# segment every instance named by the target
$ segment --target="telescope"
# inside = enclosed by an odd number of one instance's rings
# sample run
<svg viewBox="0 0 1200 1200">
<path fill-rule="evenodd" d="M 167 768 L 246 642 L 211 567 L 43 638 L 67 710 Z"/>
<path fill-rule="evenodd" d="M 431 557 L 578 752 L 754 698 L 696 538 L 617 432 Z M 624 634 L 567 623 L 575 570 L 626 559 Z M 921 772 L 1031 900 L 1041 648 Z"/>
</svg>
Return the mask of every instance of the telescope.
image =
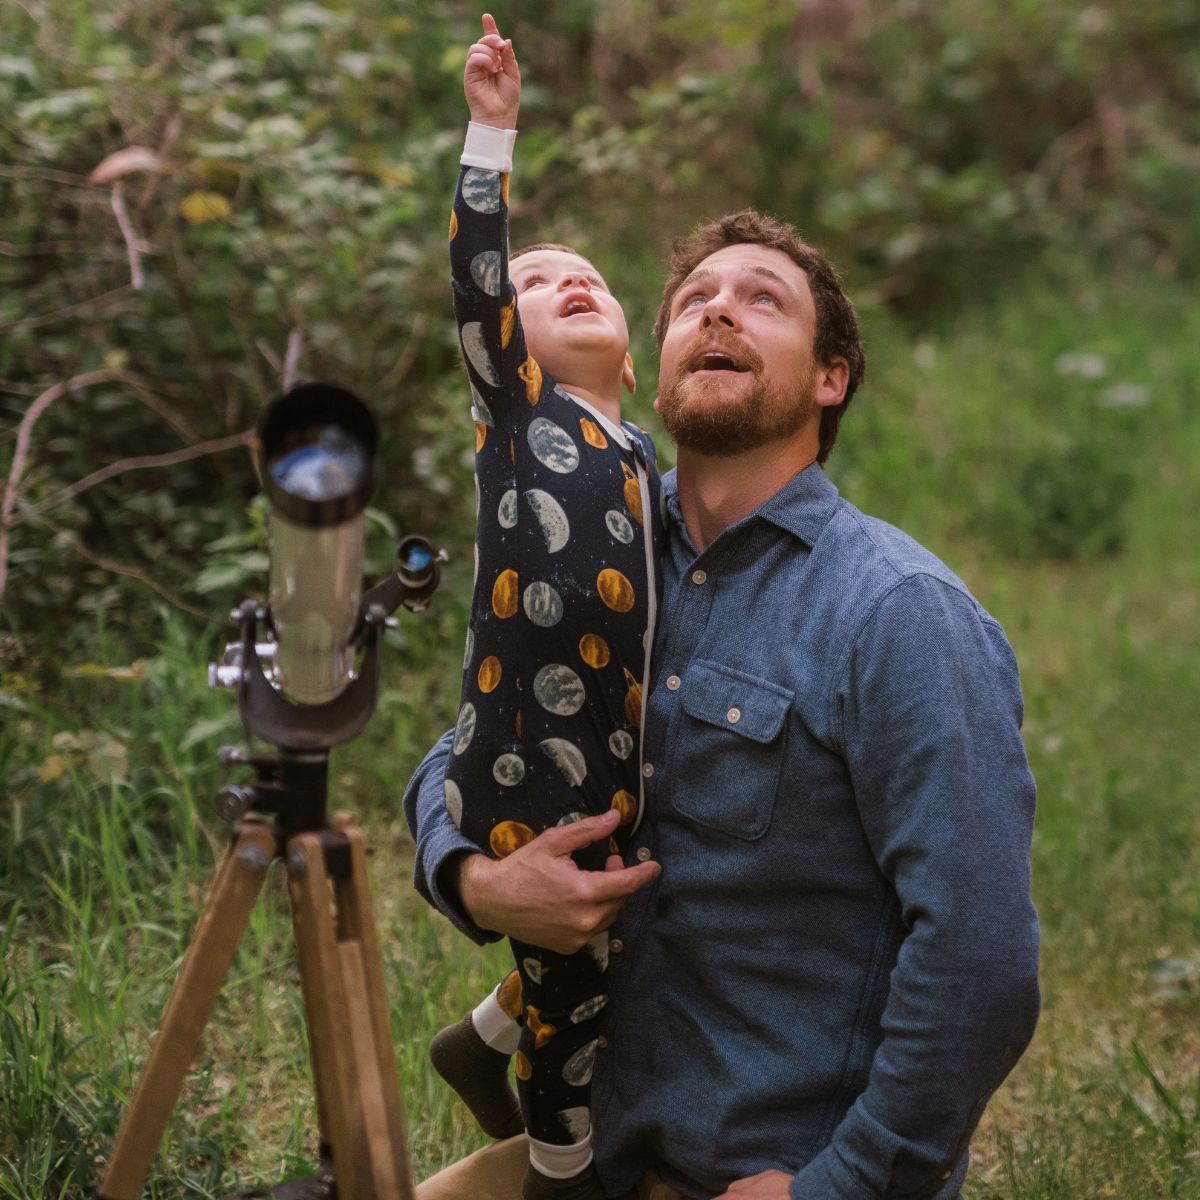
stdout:
<svg viewBox="0 0 1200 1200">
<path fill-rule="evenodd" d="M 398 1087 L 380 951 L 365 870 L 366 851 L 359 825 L 349 813 L 326 814 L 329 749 L 356 737 L 371 718 L 378 690 L 382 632 L 397 625 L 396 609 L 423 610 L 438 586 L 443 555 L 418 535 L 401 539 L 391 574 L 364 593 L 361 578 L 366 507 L 373 490 L 378 426 L 368 406 L 354 394 L 333 384 L 309 383 L 292 389 L 268 406 L 259 427 L 260 476 L 270 506 L 268 604 L 247 600 L 231 613 L 240 636 L 209 669 L 210 686 L 235 689 L 245 730 L 277 748 L 271 755 L 223 746 L 217 753 L 221 766 L 254 768 L 255 780 L 223 787 L 215 798 L 218 813 L 234 823 L 234 835 L 186 955 L 97 1194 L 98 1200 L 137 1200 L 271 862 L 281 859 L 286 867 L 316 1096 L 319 1166 L 314 1176 L 249 1194 L 285 1200 L 411 1200 L 412 1191 L 403 1108 Z"/>
</svg>

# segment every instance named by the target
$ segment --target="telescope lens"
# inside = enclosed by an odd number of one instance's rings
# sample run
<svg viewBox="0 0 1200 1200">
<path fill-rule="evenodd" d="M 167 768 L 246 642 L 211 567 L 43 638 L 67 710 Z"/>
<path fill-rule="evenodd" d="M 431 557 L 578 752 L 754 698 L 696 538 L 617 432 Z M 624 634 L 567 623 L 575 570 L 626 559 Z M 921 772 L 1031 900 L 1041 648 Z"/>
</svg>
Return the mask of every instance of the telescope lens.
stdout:
<svg viewBox="0 0 1200 1200">
<path fill-rule="evenodd" d="M 298 499 L 318 502 L 340 499 L 355 492 L 369 476 L 370 465 L 364 447 L 360 441 L 350 436 L 341 426 L 331 424 L 305 433 L 305 444 L 284 451 L 268 463 L 268 471 L 273 481 L 287 494 Z"/>
</svg>

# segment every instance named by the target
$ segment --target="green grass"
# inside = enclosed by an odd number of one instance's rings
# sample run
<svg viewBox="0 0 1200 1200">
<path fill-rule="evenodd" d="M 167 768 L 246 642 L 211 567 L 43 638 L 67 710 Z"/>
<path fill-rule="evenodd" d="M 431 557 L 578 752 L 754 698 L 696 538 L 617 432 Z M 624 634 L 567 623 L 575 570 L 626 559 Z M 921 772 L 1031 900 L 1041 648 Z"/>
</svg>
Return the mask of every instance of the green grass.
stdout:
<svg viewBox="0 0 1200 1200">
<path fill-rule="evenodd" d="M 1130 290 L 1046 281 L 916 337 L 874 312 L 865 315 L 873 355 L 871 384 L 849 413 L 830 473 L 858 505 L 907 528 L 955 567 L 1006 627 L 1023 666 L 1027 743 L 1040 788 L 1034 850 L 1035 896 L 1042 914 L 1044 1014 L 1033 1046 L 985 1115 L 966 1192 L 970 1200 L 1200 1197 L 1200 765 L 1191 750 L 1200 709 L 1200 402 L 1200 318 L 1184 289 L 1144 282 Z M 228 836 L 206 802 L 225 779 L 212 754 L 241 731 L 231 695 L 205 692 L 202 667 L 225 636 L 162 614 L 158 652 L 132 681 L 50 660 L 4 677 L 0 766 L 6 787 L 0 806 L 0 1198 L 80 1197 L 94 1184 Z M 405 619 L 369 733 L 333 757 L 333 805 L 355 810 L 365 826 L 398 1058 L 418 1177 L 481 1143 L 464 1112 L 426 1068 L 424 1046 L 438 1026 L 460 1015 L 506 967 L 502 948 L 480 952 L 422 906 L 408 887 L 412 848 L 398 808 L 407 774 L 455 708 L 462 574 L 428 617 Z M 313 1150 L 313 1109 L 285 890 L 276 870 L 265 888 L 156 1165 L 150 1195 L 202 1197 L 305 1170 Z M 97 630 L 88 657 L 105 668 L 128 666 L 122 647 Z M 1070 355 L 1104 359 L 1094 379 Z"/>
</svg>

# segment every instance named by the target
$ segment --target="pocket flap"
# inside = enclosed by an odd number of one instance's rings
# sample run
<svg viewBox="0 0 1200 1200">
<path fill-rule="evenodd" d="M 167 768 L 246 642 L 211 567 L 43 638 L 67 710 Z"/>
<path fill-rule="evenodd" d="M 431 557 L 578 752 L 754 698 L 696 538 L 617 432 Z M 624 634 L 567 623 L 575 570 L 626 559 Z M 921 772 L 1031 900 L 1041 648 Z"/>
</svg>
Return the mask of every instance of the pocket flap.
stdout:
<svg viewBox="0 0 1200 1200">
<path fill-rule="evenodd" d="M 682 681 L 682 699 L 684 711 L 692 717 L 761 743 L 768 743 L 778 736 L 786 714 L 794 698 L 794 693 L 773 683 L 706 660 L 695 660 L 687 669 Z"/>
</svg>

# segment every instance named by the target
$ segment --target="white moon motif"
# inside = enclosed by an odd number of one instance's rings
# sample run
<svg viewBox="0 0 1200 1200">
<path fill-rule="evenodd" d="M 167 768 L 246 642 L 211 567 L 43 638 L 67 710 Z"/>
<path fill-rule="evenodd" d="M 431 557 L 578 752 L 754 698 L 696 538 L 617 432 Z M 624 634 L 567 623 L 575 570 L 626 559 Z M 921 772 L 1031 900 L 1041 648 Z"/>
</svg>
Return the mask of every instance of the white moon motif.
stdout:
<svg viewBox="0 0 1200 1200">
<path fill-rule="evenodd" d="M 635 535 L 631 522 L 622 514 L 615 510 L 609 510 L 605 515 L 605 523 L 611 535 L 619 541 L 625 544 L 631 544 Z"/>
<path fill-rule="evenodd" d="M 462 797 L 461 792 L 457 785 L 451 780 L 445 780 L 444 785 L 444 798 L 445 806 L 455 826 L 460 828 L 462 817 Z"/>
<path fill-rule="evenodd" d="M 579 464 L 579 452 L 569 433 L 559 425 L 543 417 L 538 417 L 529 424 L 527 435 L 528 444 L 539 461 L 556 473 L 565 474 L 573 472 Z"/>
<path fill-rule="evenodd" d="M 594 1040 L 584 1046 L 567 1060 L 562 1069 L 562 1079 L 571 1086 L 582 1087 L 591 1082 L 598 1042 Z"/>
<path fill-rule="evenodd" d="M 474 211 L 486 214 L 496 213 L 500 207 L 501 177 L 498 171 L 479 168 L 474 168 L 467 171 L 462 179 L 461 190 L 463 199 Z"/>
<path fill-rule="evenodd" d="M 501 785 L 509 787 L 517 785 L 523 779 L 525 771 L 524 762 L 517 754 L 502 754 L 495 762 L 493 768 L 493 776 Z"/>
<path fill-rule="evenodd" d="M 580 749 L 568 740 L 559 738 L 550 738 L 539 743 L 539 747 L 555 764 L 571 786 L 578 787 L 586 777 L 587 771 L 584 757 Z"/>
<path fill-rule="evenodd" d="M 494 419 L 489 408 L 472 382 L 470 386 L 472 397 L 471 415 L 473 420 L 477 421 L 489 427 L 494 427 Z"/>
<path fill-rule="evenodd" d="M 543 975 L 542 964 L 538 959 L 532 957 L 528 957 L 524 959 L 522 964 L 526 973 L 533 982 L 541 984 Z"/>
<path fill-rule="evenodd" d="M 598 995 L 582 1003 L 571 1012 L 570 1019 L 573 1024 L 578 1024 L 593 1017 L 600 1012 L 606 1004 L 608 999 L 607 995 Z"/>
<path fill-rule="evenodd" d="M 500 252 L 495 250 L 483 251 L 474 257 L 470 266 L 470 270 L 473 280 L 480 289 L 488 295 L 495 297 L 499 295 L 500 277 Z"/>
<path fill-rule="evenodd" d="M 572 716 L 581 709 L 585 700 L 585 688 L 579 676 L 567 666 L 560 664 L 549 664 L 539 670 L 534 678 L 533 689 L 535 697 L 546 710 L 559 716 Z"/>
<path fill-rule="evenodd" d="M 461 331 L 461 342 L 464 355 L 484 380 L 494 387 L 500 386 L 500 377 L 487 351 L 483 336 L 482 324 L 478 322 L 470 322 L 463 325 Z"/>
<path fill-rule="evenodd" d="M 608 742 L 610 749 L 615 756 L 623 760 L 627 759 L 633 750 L 634 746 L 634 741 L 631 735 L 625 730 L 618 730 L 609 736 Z"/>
<path fill-rule="evenodd" d="M 463 663 L 463 670 L 465 671 L 469 665 L 472 656 L 474 639 L 474 633 L 472 629 L 468 627 Z"/>
<path fill-rule="evenodd" d="M 570 535 L 569 522 L 563 507 L 548 493 L 538 488 L 525 493 L 524 497 L 536 516 L 546 543 L 548 552 L 555 553 L 563 549 L 568 543 Z"/>
<path fill-rule="evenodd" d="M 500 526 L 505 529 L 513 529 L 517 524 L 518 517 L 517 494 L 516 489 L 508 489 L 501 498 L 498 508 L 497 517 Z"/>
<path fill-rule="evenodd" d="M 572 812 L 561 818 L 556 824 L 560 827 L 566 826 L 587 819 L 588 814 L 581 812 Z"/>
<path fill-rule="evenodd" d="M 536 625 L 547 628 L 556 625 L 563 617 L 563 603 L 557 591 L 548 583 L 537 581 L 529 585 L 524 591 L 523 602 L 525 612 L 530 621 Z"/>
<path fill-rule="evenodd" d="M 590 1109 L 586 1106 L 577 1106 L 560 1111 L 557 1115 L 559 1120 L 570 1136 L 574 1143 L 582 1142 L 587 1136 L 591 1126 L 590 1117 Z"/>
<path fill-rule="evenodd" d="M 468 701 L 462 705 L 455 728 L 455 734 L 452 749 L 454 754 L 461 754 L 466 750 L 473 738 L 476 726 L 476 712 L 474 706 Z"/>
<path fill-rule="evenodd" d="M 609 936 L 606 929 L 585 943 L 584 949 L 594 960 L 602 972 L 607 969 L 609 958 Z"/>
</svg>

